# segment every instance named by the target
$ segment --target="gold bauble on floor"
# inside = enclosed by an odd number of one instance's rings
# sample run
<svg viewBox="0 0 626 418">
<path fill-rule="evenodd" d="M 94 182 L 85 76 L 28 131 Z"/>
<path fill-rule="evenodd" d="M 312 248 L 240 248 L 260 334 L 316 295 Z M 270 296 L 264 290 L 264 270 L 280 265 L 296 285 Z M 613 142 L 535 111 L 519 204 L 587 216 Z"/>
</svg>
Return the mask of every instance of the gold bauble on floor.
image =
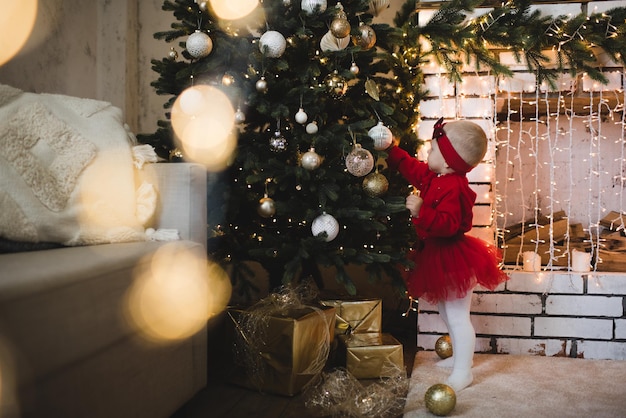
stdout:
<svg viewBox="0 0 626 418">
<path fill-rule="evenodd" d="M 440 383 L 433 385 L 426 391 L 424 399 L 425 399 L 425 405 L 430 412 L 438 416 L 444 416 L 450 413 L 454 408 L 456 404 L 456 395 L 453 389 L 449 386 L 444 384 Z"/>
</svg>

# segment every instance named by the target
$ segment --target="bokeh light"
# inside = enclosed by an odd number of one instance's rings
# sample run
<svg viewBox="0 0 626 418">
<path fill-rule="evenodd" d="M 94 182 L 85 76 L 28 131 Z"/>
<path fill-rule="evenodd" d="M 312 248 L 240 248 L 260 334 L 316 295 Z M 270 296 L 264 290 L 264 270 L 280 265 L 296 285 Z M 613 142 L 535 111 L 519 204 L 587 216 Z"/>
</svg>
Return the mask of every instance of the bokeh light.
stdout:
<svg viewBox="0 0 626 418">
<path fill-rule="evenodd" d="M 204 249 L 199 247 L 190 247 L 180 242 L 172 242 L 163 245 L 148 259 L 139 264 L 134 282 L 127 295 L 126 310 L 131 323 L 136 326 L 145 338 L 154 341 L 169 341 L 187 338 L 202 329 L 210 318 L 224 310 L 230 299 L 232 288 L 229 277 L 221 267 L 207 260 Z"/>
<path fill-rule="evenodd" d="M 178 142 L 186 159 L 203 164 L 210 171 L 219 171 L 224 169 L 229 163 L 237 144 L 237 134 L 234 128 L 235 122 L 235 111 L 228 97 L 218 88 L 206 85 L 197 85 L 188 88 L 179 95 L 173 106 L 171 116 L 172 126 Z"/>
<path fill-rule="evenodd" d="M 36 0 L 23 0 L 19 1 L 11 0 L 0 0 L 0 38 L 0 66 L 4 64 L 14 57 L 22 48 L 28 39 L 36 21 L 38 4 Z"/>
<path fill-rule="evenodd" d="M 258 5 L 258 0 L 210 0 L 211 7 L 216 15 L 222 19 L 229 20 L 235 20 L 243 18 L 252 12 Z"/>
</svg>

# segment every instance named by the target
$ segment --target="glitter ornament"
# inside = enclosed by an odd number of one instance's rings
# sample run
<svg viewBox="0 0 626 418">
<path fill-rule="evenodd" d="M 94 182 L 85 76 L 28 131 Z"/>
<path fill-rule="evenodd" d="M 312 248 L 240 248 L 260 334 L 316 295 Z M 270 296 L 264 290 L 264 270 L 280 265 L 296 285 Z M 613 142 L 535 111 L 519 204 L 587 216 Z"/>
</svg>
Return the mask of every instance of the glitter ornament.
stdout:
<svg viewBox="0 0 626 418">
<path fill-rule="evenodd" d="M 194 33 L 189 36 L 186 42 L 186 48 L 190 55 L 195 58 L 202 58 L 208 56 L 211 52 L 213 47 L 213 43 L 210 37 L 205 33 L 197 29 Z"/>
<path fill-rule="evenodd" d="M 327 92 L 335 99 L 340 98 L 344 96 L 347 90 L 348 86 L 345 78 L 340 75 L 336 69 L 334 72 L 329 74 L 325 79 L 325 83 Z"/>
<path fill-rule="evenodd" d="M 392 144 L 393 136 L 391 130 L 385 126 L 380 120 L 378 124 L 371 128 L 368 132 L 368 136 L 373 139 L 374 143 L 374 148 L 377 150 L 383 150 L 388 148 Z"/>
<path fill-rule="evenodd" d="M 269 142 L 271 147 L 273 151 L 278 151 L 276 152 L 284 151 L 287 147 L 288 143 L 286 139 L 278 129 L 274 134 L 274 135 L 270 140 Z"/>
<path fill-rule="evenodd" d="M 286 48 L 286 40 L 283 35 L 279 32 L 270 30 L 264 33 L 261 37 L 259 41 L 259 47 L 261 52 L 265 54 L 265 56 L 272 58 L 277 58 L 281 56 L 284 52 Z"/>
<path fill-rule="evenodd" d="M 235 114 L 235 122 L 239 124 L 245 122 L 245 113 L 239 108 L 238 108 Z"/>
<path fill-rule="evenodd" d="M 326 233 L 325 241 L 329 242 L 336 238 L 339 232 L 339 224 L 337 220 L 331 215 L 323 211 L 323 214 L 314 219 L 311 226 L 311 229 L 313 236 L 317 236 L 323 233 Z"/>
<path fill-rule="evenodd" d="M 316 134 L 318 131 L 318 126 L 316 121 L 314 121 L 307 124 L 305 129 L 308 134 Z"/>
<path fill-rule="evenodd" d="M 438 338 L 435 344 L 435 351 L 441 359 L 445 359 L 451 357 L 453 354 L 453 349 L 451 339 L 449 335 L 445 335 Z"/>
<path fill-rule="evenodd" d="M 348 20 L 347 21 L 347 16 L 343 9 L 343 7 L 339 1 L 336 6 L 339 10 L 331 23 L 330 28 L 330 32 L 337 38 L 345 38 L 349 36 L 351 30 L 351 26 Z"/>
<path fill-rule="evenodd" d="M 352 40 L 354 45 L 358 46 L 365 50 L 371 49 L 376 43 L 376 34 L 373 29 L 373 28 L 361 22 L 358 28 L 358 33 L 352 36 Z"/>
<path fill-rule="evenodd" d="M 256 83 L 256 90 L 261 93 L 266 93 L 268 89 L 268 85 L 266 80 L 265 77 L 261 77 Z"/>
<path fill-rule="evenodd" d="M 175 148 L 169 151 L 169 161 L 172 162 L 179 162 L 184 161 L 184 155 L 182 151 L 178 148 Z"/>
<path fill-rule="evenodd" d="M 308 170 L 312 170 L 317 169 L 321 165 L 322 159 L 320 155 L 315 152 L 315 148 L 311 147 L 307 152 L 302 155 L 300 163 L 302 167 Z"/>
<path fill-rule="evenodd" d="M 259 200 L 259 204 L 257 208 L 257 213 L 261 216 L 265 218 L 269 218 L 275 215 L 276 210 L 275 205 L 275 201 L 266 194 L 264 197 Z"/>
<path fill-rule="evenodd" d="M 327 7 L 327 0 L 302 0 L 301 5 L 302 10 L 306 13 L 310 15 L 316 13 L 321 13 L 325 11 Z"/>
<path fill-rule="evenodd" d="M 453 389 L 447 385 L 439 383 L 431 386 L 425 393 L 425 405 L 430 412 L 438 416 L 444 416 L 449 414 L 454 408 L 456 404 L 456 395 Z"/>
<path fill-rule="evenodd" d="M 348 172 L 357 177 L 361 177 L 370 173 L 374 166 L 374 159 L 370 151 L 363 148 L 360 144 L 356 144 L 351 152 L 346 157 L 345 161 Z"/>
<path fill-rule="evenodd" d="M 389 184 L 388 180 L 384 175 L 377 172 L 375 172 L 367 175 L 364 179 L 362 185 L 363 190 L 368 196 L 373 197 L 380 197 L 386 194 L 388 190 Z"/>
<path fill-rule="evenodd" d="M 299 108 L 298 112 L 295 115 L 295 119 L 297 123 L 302 124 L 306 123 L 307 119 L 308 119 L 308 115 L 304 112 L 303 108 Z"/>
<path fill-rule="evenodd" d="M 357 66 L 355 62 L 352 62 L 350 69 L 350 72 L 355 75 L 357 75 L 358 74 L 360 70 L 358 66 Z"/>
</svg>

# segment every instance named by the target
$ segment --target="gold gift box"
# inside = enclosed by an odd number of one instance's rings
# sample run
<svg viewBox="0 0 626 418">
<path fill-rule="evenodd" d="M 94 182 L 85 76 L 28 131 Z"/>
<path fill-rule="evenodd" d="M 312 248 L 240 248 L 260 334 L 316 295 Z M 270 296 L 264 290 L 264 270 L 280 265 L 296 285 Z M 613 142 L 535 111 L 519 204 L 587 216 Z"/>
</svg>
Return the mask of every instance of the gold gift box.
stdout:
<svg viewBox="0 0 626 418">
<path fill-rule="evenodd" d="M 346 368 L 352 375 L 358 379 L 364 379 L 384 377 L 392 377 L 396 375 L 398 370 L 404 370 L 404 357 L 402 344 L 390 334 L 382 333 L 365 333 L 363 334 L 339 335 L 339 342 L 345 347 L 346 362 L 345 360 Z"/>
<path fill-rule="evenodd" d="M 307 383 L 321 372 L 328 357 L 329 346 L 335 323 L 335 308 L 323 306 L 319 308 L 306 307 L 273 314 L 268 319 L 267 326 L 262 330 L 255 330 L 256 336 L 262 335 L 262 346 L 237 347 L 239 352 L 243 351 L 245 356 L 255 356 L 256 366 L 253 370 L 239 359 L 234 359 L 233 366 L 230 372 L 229 380 L 233 383 L 263 392 L 291 396 L 298 394 Z M 236 334 L 235 344 L 246 344 L 253 340 L 242 325 L 242 315 L 255 315 L 254 311 L 249 311 L 230 308 L 228 312 Z"/>
<path fill-rule="evenodd" d="M 382 299 L 346 300 L 334 300 L 322 300 L 320 304 L 336 308 L 336 317 L 335 334 L 338 335 L 354 333 L 377 333 L 381 332 L 382 326 Z"/>
</svg>

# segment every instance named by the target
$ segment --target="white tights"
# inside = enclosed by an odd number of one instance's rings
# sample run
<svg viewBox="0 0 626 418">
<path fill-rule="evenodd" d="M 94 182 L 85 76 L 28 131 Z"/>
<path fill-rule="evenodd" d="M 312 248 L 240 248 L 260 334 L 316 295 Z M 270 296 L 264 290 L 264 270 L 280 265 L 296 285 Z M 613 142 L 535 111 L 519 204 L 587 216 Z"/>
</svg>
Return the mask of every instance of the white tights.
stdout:
<svg viewBox="0 0 626 418">
<path fill-rule="evenodd" d="M 439 366 L 446 367 L 452 366 L 452 372 L 445 383 L 453 388 L 457 392 L 463 389 L 471 384 L 473 380 L 472 369 L 476 337 L 474 328 L 470 320 L 470 309 L 473 291 L 471 289 L 464 298 L 449 300 L 439 302 L 438 306 L 440 315 L 448 329 L 452 344 L 453 352 L 453 357 L 444 360 L 438 363 Z"/>
</svg>

